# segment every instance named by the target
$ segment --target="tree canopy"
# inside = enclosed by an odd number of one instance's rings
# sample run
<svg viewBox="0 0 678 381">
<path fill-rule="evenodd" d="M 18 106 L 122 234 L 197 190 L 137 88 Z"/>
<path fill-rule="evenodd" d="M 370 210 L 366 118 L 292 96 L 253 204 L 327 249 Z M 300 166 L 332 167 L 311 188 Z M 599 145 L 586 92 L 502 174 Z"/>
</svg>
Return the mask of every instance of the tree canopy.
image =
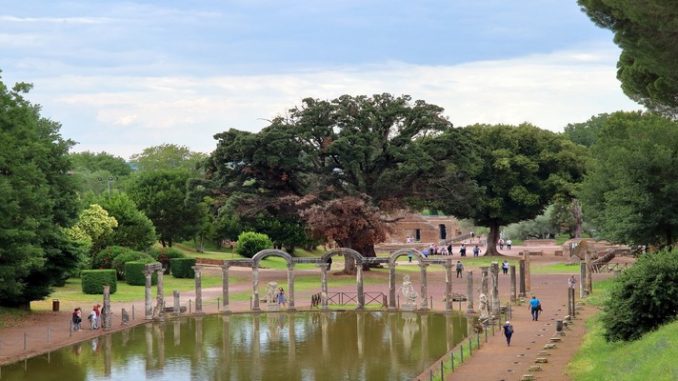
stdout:
<svg viewBox="0 0 678 381">
<path fill-rule="evenodd" d="M 678 60 L 678 45 L 675 40 L 678 33 L 678 8 L 674 0 L 649 0 L 641 1 L 619 0 L 577 0 L 581 7 L 596 24 L 615 32 L 614 42 L 623 49 L 617 65 L 618 69 L 617 76 L 621 82 L 623 90 L 628 96 L 653 110 L 666 113 L 672 116 L 678 115 L 678 72 L 675 67 Z"/>
<path fill-rule="evenodd" d="M 594 160 L 582 186 L 581 195 L 587 213 L 602 237 L 618 242 L 633 244 L 650 244 L 660 246 L 669 246 L 675 243 L 678 236 L 678 181 L 678 123 L 654 114 L 634 112 L 618 112 L 613 114 L 606 120 L 597 142 L 592 148 Z"/>
<path fill-rule="evenodd" d="M 140 251 L 144 251 L 151 247 L 156 241 L 156 234 L 154 226 L 151 220 L 142 212 L 138 209 L 136 205 L 126 193 L 116 192 L 110 195 L 104 195 L 97 197 L 96 202 L 107 211 L 109 215 L 117 220 L 117 226 L 111 234 L 106 244 L 128 247 Z"/>
<path fill-rule="evenodd" d="M 20 83 L 9 89 L 0 80 L 0 217 L 0 298 L 0 305 L 10 306 L 25 305 L 32 300 L 40 299 L 48 295 L 51 286 L 61 283 L 68 273 L 77 266 L 80 249 L 78 243 L 68 238 L 63 229 L 71 224 L 77 214 L 77 206 L 74 181 L 67 173 L 72 167 L 67 153 L 73 143 L 62 138 L 59 133 L 60 125 L 41 116 L 39 107 L 24 98 L 31 85 Z"/>
<path fill-rule="evenodd" d="M 188 147 L 172 144 L 164 144 L 145 148 L 141 153 L 132 155 L 130 159 L 138 172 L 150 172 L 164 170 L 175 170 L 179 169 L 193 173 L 197 172 L 200 162 L 206 158 L 207 154 L 191 151 Z"/>
</svg>

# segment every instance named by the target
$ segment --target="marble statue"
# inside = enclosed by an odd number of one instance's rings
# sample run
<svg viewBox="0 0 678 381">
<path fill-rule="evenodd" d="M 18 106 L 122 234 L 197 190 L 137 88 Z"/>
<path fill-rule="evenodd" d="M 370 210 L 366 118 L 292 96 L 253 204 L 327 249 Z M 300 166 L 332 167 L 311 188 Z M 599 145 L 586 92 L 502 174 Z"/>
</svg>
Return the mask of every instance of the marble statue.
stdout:
<svg viewBox="0 0 678 381">
<path fill-rule="evenodd" d="M 417 301 L 418 295 L 414 288 L 410 279 L 409 275 L 405 275 L 403 279 L 402 287 L 401 288 L 401 292 L 404 298 L 404 301 L 401 308 L 407 310 L 413 310 L 417 308 Z"/>
<path fill-rule="evenodd" d="M 479 303 L 480 321 L 484 321 L 490 319 L 489 305 L 488 298 L 484 293 L 481 293 L 479 299 Z"/>
</svg>

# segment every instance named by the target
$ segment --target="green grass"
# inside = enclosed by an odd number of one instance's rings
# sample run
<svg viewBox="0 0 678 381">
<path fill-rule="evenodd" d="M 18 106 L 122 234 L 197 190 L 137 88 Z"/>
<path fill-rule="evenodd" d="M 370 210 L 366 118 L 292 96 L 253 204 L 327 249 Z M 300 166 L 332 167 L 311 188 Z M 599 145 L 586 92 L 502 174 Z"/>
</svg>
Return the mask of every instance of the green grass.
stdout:
<svg viewBox="0 0 678 381">
<path fill-rule="evenodd" d="M 578 263 L 573 264 L 563 263 L 542 264 L 538 264 L 532 263 L 530 271 L 531 269 L 532 274 L 578 274 L 580 270 L 580 267 Z"/>
<path fill-rule="evenodd" d="M 604 338 L 604 328 L 599 313 L 586 322 L 588 331 L 578 352 L 568 366 L 568 375 L 575 381 L 608 381 L 678 380 L 678 364 L 675 360 L 678 356 L 678 348 L 675 344 L 678 340 L 678 321 L 667 324 L 655 331 L 647 334 L 637 341 L 631 342 L 619 342 L 609 343 Z M 612 278 L 594 283 L 594 293 L 585 301 L 590 304 L 600 306 L 607 300 L 609 290 L 613 283 Z"/>
<path fill-rule="evenodd" d="M 240 259 L 247 259 L 231 250 L 223 248 L 222 249 L 206 250 L 202 253 L 196 252 L 190 242 L 173 245 L 188 257 L 193 258 L 203 258 L 223 260 Z M 280 257 L 267 257 L 260 262 L 260 268 L 269 269 L 286 269 L 286 261 Z M 295 257 L 314 257 L 322 255 L 320 251 L 315 251 L 311 252 L 301 249 L 295 249 Z M 311 264 L 297 264 L 294 268 L 298 270 L 317 269 L 317 265 Z"/>
</svg>

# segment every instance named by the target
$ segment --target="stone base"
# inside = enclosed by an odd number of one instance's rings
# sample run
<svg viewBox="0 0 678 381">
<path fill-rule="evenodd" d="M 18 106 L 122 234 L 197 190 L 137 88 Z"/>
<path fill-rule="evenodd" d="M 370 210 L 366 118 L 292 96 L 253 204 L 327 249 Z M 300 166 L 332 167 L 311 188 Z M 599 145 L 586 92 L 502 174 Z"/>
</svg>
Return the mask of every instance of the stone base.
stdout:
<svg viewBox="0 0 678 381">
<path fill-rule="evenodd" d="M 543 370 L 541 366 L 539 365 L 533 365 L 528 368 L 529 373 L 530 372 L 539 372 Z"/>
<path fill-rule="evenodd" d="M 535 363 L 541 364 L 548 363 L 548 359 L 544 357 L 540 357 L 535 360 Z"/>
<path fill-rule="evenodd" d="M 410 304 L 404 304 L 400 306 L 400 310 L 405 311 L 415 311 L 418 309 L 416 305 Z"/>
<path fill-rule="evenodd" d="M 523 381 L 534 381 L 535 379 L 536 378 L 532 375 L 528 374 L 524 375 L 523 375 L 520 380 Z"/>
<path fill-rule="evenodd" d="M 553 343 L 549 344 L 545 344 L 544 347 L 545 350 L 550 350 L 557 349 L 557 345 Z"/>
</svg>

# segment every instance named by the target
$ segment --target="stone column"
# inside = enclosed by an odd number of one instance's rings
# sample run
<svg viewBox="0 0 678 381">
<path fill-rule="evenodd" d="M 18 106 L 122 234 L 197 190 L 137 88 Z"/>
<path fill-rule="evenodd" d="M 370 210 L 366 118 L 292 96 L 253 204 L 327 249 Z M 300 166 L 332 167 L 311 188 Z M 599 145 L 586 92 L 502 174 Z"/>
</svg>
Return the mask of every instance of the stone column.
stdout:
<svg viewBox="0 0 678 381">
<path fill-rule="evenodd" d="M 531 290 L 531 260 L 528 251 L 524 251 L 523 254 L 525 261 L 525 288 L 526 292 L 530 292 Z"/>
<path fill-rule="evenodd" d="M 294 297 L 295 299 L 294 290 L 294 282 L 295 278 L 294 271 L 294 263 L 289 263 L 288 266 L 287 276 L 288 286 L 288 311 L 295 311 L 295 304 Z"/>
<path fill-rule="evenodd" d="M 526 264 L 524 259 L 520 259 L 519 264 L 519 297 L 524 298 L 526 297 L 526 283 L 525 278 Z"/>
<path fill-rule="evenodd" d="M 223 309 L 223 313 L 226 314 L 230 313 L 229 300 L 229 269 L 230 265 L 225 264 L 221 266 L 222 268 L 222 289 Z"/>
<path fill-rule="evenodd" d="M 363 267 L 362 263 L 356 263 L 356 271 L 357 293 L 358 305 L 357 309 L 360 310 L 364 309 L 365 303 L 363 279 Z"/>
<path fill-rule="evenodd" d="M 148 269 L 144 269 L 145 283 L 145 320 L 152 320 L 152 296 L 151 296 L 152 278 L 153 270 Z"/>
<path fill-rule="evenodd" d="M 580 283 L 579 281 L 580 287 L 580 298 L 583 298 L 587 296 L 587 291 L 585 283 L 586 283 L 587 275 L 587 270 L 585 261 L 580 261 Z"/>
<path fill-rule="evenodd" d="M 158 319 L 163 321 L 164 317 L 165 308 L 164 295 L 164 290 L 163 279 L 164 271 L 161 266 L 160 269 L 156 270 L 157 276 L 157 292 L 158 314 Z"/>
<path fill-rule="evenodd" d="M 328 292 L 327 273 L 329 264 L 325 263 L 318 263 L 321 270 L 321 307 L 324 311 L 328 309 Z"/>
<path fill-rule="evenodd" d="M 492 262 L 491 267 L 491 281 L 492 287 L 490 300 L 491 314 L 498 317 L 500 310 L 500 303 L 498 287 L 498 283 L 499 267 L 498 262 Z"/>
<path fill-rule="evenodd" d="M 252 310 L 256 311 L 260 311 L 259 300 L 259 289 L 258 291 L 259 283 L 259 272 L 258 263 L 253 263 L 252 266 Z"/>
<path fill-rule="evenodd" d="M 424 263 L 420 263 L 420 275 L 421 291 L 420 295 L 421 297 L 420 310 L 429 310 L 427 287 L 427 270 L 428 264 Z"/>
<path fill-rule="evenodd" d="M 474 295 L 473 288 L 473 271 L 468 271 L 467 274 L 467 314 L 474 314 L 473 297 L 473 293 Z"/>
<path fill-rule="evenodd" d="M 587 250 L 585 254 L 586 274 L 585 273 L 586 277 L 585 276 L 586 282 L 585 281 L 586 292 L 588 296 L 592 293 L 592 261 L 590 253 Z"/>
<path fill-rule="evenodd" d="M 486 295 L 489 300 L 489 280 L 488 267 L 481 267 L 481 293 Z"/>
<path fill-rule="evenodd" d="M 181 312 L 180 307 L 180 294 L 178 290 L 173 290 L 173 311 L 176 316 L 178 316 L 180 313 Z"/>
<path fill-rule="evenodd" d="M 193 267 L 195 274 L 195 310 L 196 314 L 202 314 L 202 293 L 201 274 L 201 270 L 202 270 L 201 266 L 195 266 Z"/>
<path fill-rule="evenodd" d="M 103 288 L 103 304 L 102 323 L 101 325 L 102 329 L 107 330 L 111 328 L 112 323 L 111 318 L 112 320 L 112 315 L 110 299 L 110 286 L 106 284 Z"/>
<path fill-rule="evenodd" d="M 453 308 L 453 302 L 452 297 L 453 299 L 452 284 L 452 272 L 453 264 L 451 259 L 449 259 L 444 263 L 445 273 L 446 288 L 445 297 L 445 302 L 446 300 L 445 307 L 446 311 L 451 312 Z"/>
<path fill-rule="evenodd" d="M 510 302 L 515 303 L 517 299 L 516 290 L 516 266 L 514 265 L 510 265 Z"/>
<path fill-rule="evenodd" d="M 396 262 L 394 261 L 391 263 L 389 263 L 389 291 L 388 310 L 396 310 Z"/>
</svg>

